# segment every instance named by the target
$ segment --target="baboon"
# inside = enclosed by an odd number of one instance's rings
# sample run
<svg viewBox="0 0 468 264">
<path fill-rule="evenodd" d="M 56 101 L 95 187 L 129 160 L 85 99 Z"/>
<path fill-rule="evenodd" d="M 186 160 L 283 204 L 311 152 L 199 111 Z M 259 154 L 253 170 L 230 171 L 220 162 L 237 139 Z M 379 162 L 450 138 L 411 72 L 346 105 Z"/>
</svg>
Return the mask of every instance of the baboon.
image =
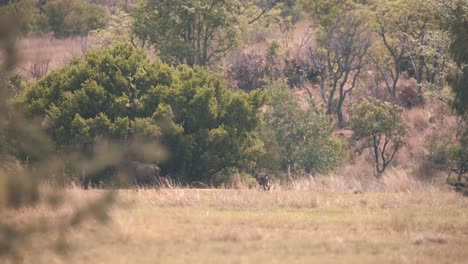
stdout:
<svg viewBox="0 0 468 264">
<path fill-rule="evenodd" d="M 270 176 L 266 173 L 262 172 L 260 173 L 254 173 L 254 177 L 258 183 L 260 187 L 261 188 L 265 191 L 269 191 L 270 190 L 270 186 L 269 184 Z"/>
</svg>

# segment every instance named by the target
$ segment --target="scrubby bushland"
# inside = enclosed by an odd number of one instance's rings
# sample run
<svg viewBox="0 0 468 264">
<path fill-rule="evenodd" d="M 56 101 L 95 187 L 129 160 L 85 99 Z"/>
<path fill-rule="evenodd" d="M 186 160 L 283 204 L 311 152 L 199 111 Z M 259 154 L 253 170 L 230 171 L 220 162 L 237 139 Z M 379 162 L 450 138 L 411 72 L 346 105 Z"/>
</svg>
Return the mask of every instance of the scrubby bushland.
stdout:
<svg viewBox="0 0 468 264">
<path fill-rule="evenodd" d="M 231 84 L 231 86 L 235 86 L 240 89 L 246 91 L 250 91 L 255 89 L 264 87 L 267 83 L 266 78 L 268 74 L 268 69 L 266 66 L 264 58 L 262 55 L 253 53 L 240 53 L 235 59 L 233 63 L 228 70 L 227 74 Z"/>
<path fill-rule="evenodd" d="M 263 150 L 258 131 L 260 120 L 257 111 L 264 104 L 265 96 L 260 92 L 245 93 L 229 91 L 218 76 L 211 75 L 203 69 L 185 66 L 171 67 L 159 61 L 150 61 L 142 50 L 123 44 L 109 49 L 102 49 L 89 52 L 84 60 L 75 60 L 65 67 L 52 73 L 40 81 L 25 93 L 24 98 L 28 114 L 33 117 L 40 117 L 48 133 L 60 148 L 76 147 L 84 151 L 92 149 L 96 142 L 104 138 L 128 144 L 141 139 L 147 142 L 159 142 L 169 150 L 169 158 L 161 164 L 163 172 L 176 176 L 184 182 L 201 181 L 211 181 L 216 174 L 230 167 L 244 168 L 245 164 Z"/>
<path fill-rule="evenodd" d="M 291 89 L 297 87 L 303 86 L 306 81 L 313 82 L 311 83 L 316 83 L 318 78 L 319 72 L 314 69 L 314 65 L 305 60 L 300 60 L 302 59 L 295 57 L 297 58 L 286 59 L 284 70 L 284 74 L 286 79 L 287 79 L 287 83 Z"/>
<path fill-rule="evenodd" d="M 343 147 L 339 139 L 333 135 L 334 127 L 330 117 L 320 110 L 315 108 L 312 102 L 301 102 L 284 86 L 272 87 L 269 91 L 269 96 L 271 100 L 267 111 L 265 114 L 265 127 L 264 132 L 267 144 L 267 155 L 263 160 L 264 164 L 268 164 L 272 166 L 279 164 L 281 170 L 296 173 L 304 172 L 309 173 L 324 173 L 329 171 L 339 164 L 342 156 Z"/>
<path fill-rule="evenodd" d="M 279 53 L 280 46 L 277 42 L 273 41 L 269 46 L 265 52 L 249 52 L 241 51 L 236 54 L 234 59 L 227 70 L 227 78 L 230 85 L 245 91 L 250 91 L 259 88 L 266 87 L 267 83 L 278 79 L 281 75 L 282 68 L 281 57 Z"/>
<path fill-rule="evenodd" d="M 244 34 L 250 30 L 257 30 L 248 25 L 258 26 L 258 22 L 273 10 L 277 10 L 276 17 L 281 20 L 287 17 L 293 20 L 295 1 L 287 0 L 260 0 L 248 1 L 226 0 L 222 1 L 216 0 L 187 0 L 183 1 L 177 0 L 141 0 L 133 11 L 133 33 L 141 39 L 144 45 L 153 46 L 163 61 L 175 65 L 181 64 L 211 66 L 239 44 Z M 274 23 L 279 23 L 275 18 Z"/>
<path fill-rule="evenodd" d="M 92 30 L 101 28 L 105 25 L 107 14 L 102 6 L 95 4 L 88 3 L 82 0 L 61 0 L 41 1 L 22 0 L 18 1 L 12 1 L 0 6 L 0 14 L 14 14 L 19 17 L 20 29 L 22 33 L 39 32 L 45 33 L 48 32 L 53 32 L 55 37 L 63 37 L 81 35 L 85 35 Z"/>
<path fill-rule="evenodd" d="M 373 153 L 375 168 L 379 175 L 385 170 L 392 161 L 397 153 L 404 144 L 403 138 L 406 133 L 406 130 L 401 118 L 402 109 L 398 106 L 393 104 L 374 99 L 366 99 L 357 106 L 354 112 L 354 116 L 351 120 L 351 127 L 354 133 L 354 138 L 358 140 L 365 139 L 363 148 L 370 148 Z"/>
<path fill-rule="evenodd" d="M 219 1 L 215 0 L 205 1 L 196 0 L 184 1 L 165 1 L 145 0 L 140 2 L 134 11 L 134 20 L 133 29 L 136 35 L 145 42 L 155 46 L 164 61 L 172 64 L 205 65 L 221 56 L 236 45 L 238 30 L 235 26 L 236 22 L 235 12 L 236 8 L 234 1 Z"/>
<path fill-rule="evenodd" d="M 90 4 L 81 0 L 73 0 L 69 1 L 65 0 L 53 0 L 48 2 L 42 7 L 44 11 L 46 23 L 46 29 L 52 31 L 56 37 L 63 37 L 77 35 L 86 35 L 89 31 L 101 28 L 105 25 L 106 15 L 105 9 L 100 6 L 95 4 Z"/>
</svg>

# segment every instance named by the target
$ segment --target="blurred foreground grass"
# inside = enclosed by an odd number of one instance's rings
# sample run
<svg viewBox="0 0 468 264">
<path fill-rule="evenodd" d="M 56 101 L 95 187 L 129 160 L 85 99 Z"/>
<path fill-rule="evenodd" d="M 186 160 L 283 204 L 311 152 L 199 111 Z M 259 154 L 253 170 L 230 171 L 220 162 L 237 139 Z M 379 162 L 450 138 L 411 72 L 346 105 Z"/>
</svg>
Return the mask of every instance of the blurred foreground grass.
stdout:
<svg viewBox="0 0 468 264">
<path fill-rule="evenodd" d="M 465 263 L 468 259 L 468 200 L 454 193 L 439 191 L 387 193 L 365 193 L 361 194 L 278 190 L 270 192 L 261 192 L 253 190 L 213 190 L 173 189 L 169 190 L 126 190 L 118 192 L 118 202 L 111 210 L 112 223 L 105 226 L 97 225 L 91 221 L 85 223 L 82 228 L 68 231 L 66 239 L 72 249 L 65 258 L 49 252 L 42 252 L 39 245 L 48 239 L 53 239 L 48 236 L 36 237 L 37 247 L 24 255 L 24 263 L 378 263 Z M 14 217 L 19 221 L 24 220 L 35 214 L 64 214 L 44 207 L 29 211 L 16 212 Z M 102 191 L 70 189 L 68 193 L 72 200 L 81 201 L 93 195 L 99 196 Z"/>
</svg>

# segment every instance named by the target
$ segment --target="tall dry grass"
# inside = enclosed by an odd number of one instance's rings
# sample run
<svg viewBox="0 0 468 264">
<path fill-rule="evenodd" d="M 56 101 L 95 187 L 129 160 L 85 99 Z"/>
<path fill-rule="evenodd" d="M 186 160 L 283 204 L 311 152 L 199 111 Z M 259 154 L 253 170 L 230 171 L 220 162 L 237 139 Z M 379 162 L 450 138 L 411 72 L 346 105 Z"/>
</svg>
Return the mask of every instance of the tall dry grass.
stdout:
<svg viewBox="0 0 468 264">
<path fill-rule="evenodd" d="M 267 192 L 244 189 L 163 189 L 159 190 L 148 189 L 144 190 L 118 190 L 118 206 L 114 206 L 111 213 L 113 223 L 104 227 L 88 222 L 80 229 L 66 233 L 71 249 L 67 258 L 61 258 L 42 250 L 41 243 L 51 240 L 51 236 L 39 236 L 32 250 L 25 252 L 24 259 L 27 263 L 251 263 L 373 263 L 382 261 L 386 263 L 465 263 L 467 253 L 465 249 L 467 234 L 463 232 L 467 226 L 466 220 L 468 200 L 454 193 L 440 192 L 416 192 L 348 194 L 286 189 Z M 32 212 L 23 212 L 15 217 L 21 222 L 33 214 L 47 214 L 67 217 L 66 211 L 57 212 L 50 208 L 39 208 Z M 78 200 L 98 195 L 103 191 L 93 190 L 68 189 L 69 196 Z"/>
<path fill-rule="evenodd" d="M 439 191 L 445 189 L 445 186 L 441 186 L 421 181 L 403 169 L 388 168 L 381 176 L 377 177 L 365 175 L 361 177 L 358 177 L 350 175 L 341 175 L 335 174 L 312 177 L 300 178 L 291 182 L 290 184 L 283 186 L 277 186 L 281 189 L 306 190 L 325 192 L 342 193 L 350 192 L 354 193 L 373 192 L 388 192 L 392 193 L 397 192 L 413 192 L 411 191 L 426 192 Z"/>
<path fill-rule="evenodd" d="M 434 98 L 426 98 L 426 105 L 424 108 L 420 107 L 410 109 L 404 112 L 403 119 L 408 129 L 408 133 L 405 139 L 406 145 L 399 153 L 396 160 L 396 166 L 403 168 L 416 177 L 423 180 L 433 181 L 437 181 L 444 176 L 446 177 L 450 168 L 441 166 L 438 164 L 434 164 L 431 158 L 435 151 L 441 146 L 445 146 L 456 142 L 457 121 L 455 116 L 451 114 L 450 107 Z"/>
</svg>

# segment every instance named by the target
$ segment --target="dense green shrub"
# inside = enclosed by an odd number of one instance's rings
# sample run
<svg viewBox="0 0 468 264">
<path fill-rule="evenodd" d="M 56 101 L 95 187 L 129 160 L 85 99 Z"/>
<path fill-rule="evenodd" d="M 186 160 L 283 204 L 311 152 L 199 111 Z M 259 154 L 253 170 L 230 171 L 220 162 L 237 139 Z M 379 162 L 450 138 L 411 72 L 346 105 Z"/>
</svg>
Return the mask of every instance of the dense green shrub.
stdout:
<svg viewBox="0 0 468 264">
<path fill-rule="evenodd" d="M 211 181 L 216 174 L 230 167 L 242 168 L 263 149 L 257 130 L 260 121 L 257 112 L 264 102 L 265 96 L 259 92 L 246 93 L 229 91 L 218 76 L 210 75 L 205 69 L 182 66 L 174 68 L 159 61 L 150 62 L 142 50 L 123 44 L 110 49 L 102 49 L 89 52 L 84 60 L 74 60 L 67 66 L 50 74 L 25 93 L 24 98 L 29 115 L 42 117 L 44 126 L 59 148 L 74 146 L 86 151 L 102 138 L 112 139 L 123 143 L 138 140 L 161 142 L 169 151 L 170 155 L 168 160 L 161 164 L 164 171 L 186 182 L 199 181 Z"/>
<path fill-rule="evenodd" d="M 402 108 L 396 105 L 375 99 L 366 99 L 357 106 L 355 110 L 354 115 L 351 120 L 351 126 L 354 133 L 354 137 L 358 140 L 362 139 L 366 141 L 364 145 L 365 148 L 371 148 L 373 153 L 375 166 L 376 170 L 379 174 L 383 172 L 392 161 L 397 153 L 404 144 L 403 138 L 406 133 L 405 127 L 401 118 Z"/>
<path fill-rule="evenodd" d="M 292 95 L 287 87 L 280 86 L 269 89 L 270 102 L 268 110 L 265 115 L 265 125 L 264 134 L 267 149 L 266 153 L 269 154 L 263 162 L 271 166 L 275 163 L 280 164 L 280 169 L 292 172 L 323 173 L 329 171 L 339 164 L 343 153 L 343 146 L 339 139 L 333 135 L 334 127 L 329 116 L 322 111 L 316 109 L 312 102 L 301 102 L 300 99 Z"/>
</svg>

